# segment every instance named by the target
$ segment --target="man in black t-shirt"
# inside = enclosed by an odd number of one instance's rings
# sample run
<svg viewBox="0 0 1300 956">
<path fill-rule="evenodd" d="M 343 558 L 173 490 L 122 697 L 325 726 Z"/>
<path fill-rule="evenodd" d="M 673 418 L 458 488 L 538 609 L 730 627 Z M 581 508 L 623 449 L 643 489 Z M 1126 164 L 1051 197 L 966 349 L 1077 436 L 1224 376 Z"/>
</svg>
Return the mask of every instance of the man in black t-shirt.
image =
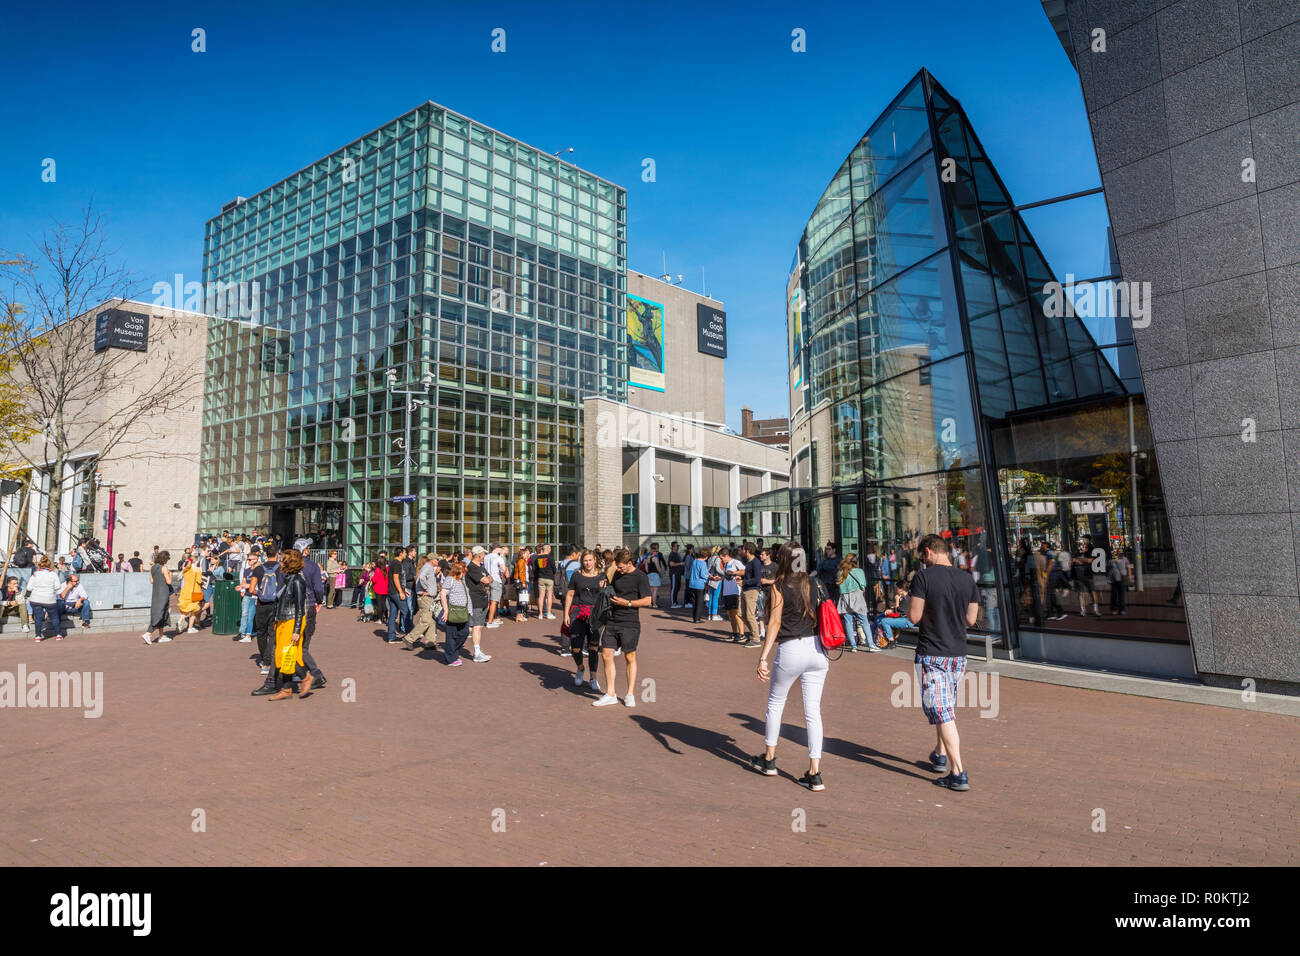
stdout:
<svg viewBox="0 0 1300 956">
<path fill-rule="evenodd" d="M 978 590 L 970 574 L 952 566 L 949 543 L 939 535 L 927 535 L 921 540 L 918 550 L 925 567 L 914 576 L 907 617 L 920 628 L 915 660 L 922 691 L 922 709 L 930 723 L 936 726 L 937 747 L 930 755 L 931 769 L 937 772 L 950 771 L 934 783 L 956 791 L 967 791 L 969 784 L 960 753 L 960 743 L 955 721 L 956 694 L 966 670 L 966 629 L 976 623 L 979 610 Z"/>
<path fill-rule="evenodd" d="M 636 652 L 640 633 L 639 608 L 650 606 L 651 592 L 649 580 L 645 572 L 636 568 L 631 552 L 621 548 L 614 556 L 616 570 L 611 582 L 614 594 L 611 600 L 611 611 L 601 639 L 606 685 L 606 692 L 592 706 L 608 706 L 617 702 L 614 651 L 619 648 L 626 658 L 628 694 L 622 700 L 627 707 L 635 707 L 635 686 L 637 670 Z"/>
</svg>

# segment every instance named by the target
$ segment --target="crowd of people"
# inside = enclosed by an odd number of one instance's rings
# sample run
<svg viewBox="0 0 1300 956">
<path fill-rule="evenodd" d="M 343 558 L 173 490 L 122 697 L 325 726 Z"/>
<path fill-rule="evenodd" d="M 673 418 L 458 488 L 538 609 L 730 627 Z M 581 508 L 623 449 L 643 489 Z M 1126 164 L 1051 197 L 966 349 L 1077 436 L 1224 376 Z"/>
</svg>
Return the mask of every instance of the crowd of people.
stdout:
<svg viewBox="0 0 1300 956">
<path fill-rule="evenodd" d="M 769 686 L 764 751 L 750 761 L 755 772 L 772 775 L 785 700 L 797 679 L 802 688 L 810 767 L 799 782 L 813 790 L 824 790 L 820 767 L 823 736 L 820 703 L 829 669 L 824 637 L 828 610 L 844 631 L 845 650 L 876 652 L 896 644 L 898 629 L 918 628 L 916 664 L 923 692 L 922 707 L 937 733 L 930 763 L 941 785 L 957 790 L 969 789 L 955 726 L 955 690 L 964 673 L 966 631 L 979 615 L 978 566 L 956 567 L 947 541 L 936 535 L 908 540 L 900 547 L 840 555 L 832 542 L 811 557 L 793 541 L 769 548 L 761 539 L 725 546 L 628 549 L 521 547 L 513 552 L 501 545 L 444 553 L 405 547 L 379 551 L 356 569 L 331 549 L 320 555 L 306 537 L 286 546 L 277 536 L 221 534 L 185 549 L 172 568 L 170 552 L 157 549 L 146 558 L 121 556 L 114 566 L 151 575 L 150 627 L 140 636 L 147 645 L 168 643 L 173 596 L 181 622 L 175 633 L 195 634 L 212 623 L 216 583 L 230 579 L 240 599 L 237 643 L 258 644 L 254 658 L 263 681 L 250 694 L 278 701 L 309 696 L 328 682 L 310 650 L 320 611 L 355 609 L 358 621 L 380 623 L 386 643 L 431 649 L 449 667 L 492 661 L 484 646 L 487 631 L 534 617 L 559 623 L 560 653 L 574 661 L 574 684 L 594 693 L 593 707 L 636 706 L 637 657 L 643 608 L 653 608 L 729 625 L 717 632 L 718 639 L 758 650 L 757 677 Z M 38 641 L 48 618 L 61 638 L 66 617 L 90 612 L 75 569 L 63 577 L 46 555 L 39 555 L 27 580 L 8 579 L 0 606 L 23 615 L 30 604 Z M 624 693 L 618 693 L 616 657 L 625 658 Z"/>
</svg>

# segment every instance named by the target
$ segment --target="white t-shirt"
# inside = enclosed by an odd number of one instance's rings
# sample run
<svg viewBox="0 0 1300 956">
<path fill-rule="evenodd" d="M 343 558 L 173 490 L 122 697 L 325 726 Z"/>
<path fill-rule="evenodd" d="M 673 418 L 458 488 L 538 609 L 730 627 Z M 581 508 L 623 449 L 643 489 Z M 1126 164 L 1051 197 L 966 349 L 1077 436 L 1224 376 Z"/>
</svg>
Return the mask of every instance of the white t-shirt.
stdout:
<svg viewBox="0 0 1300 956">
<path fill-rule="evenodd" d="M 501 581 L 505 570 L 505 559 L 495 552 L 491 552 L 484 556 L 484 567 L 491 579 L 495 583 Z"/>
</svg>

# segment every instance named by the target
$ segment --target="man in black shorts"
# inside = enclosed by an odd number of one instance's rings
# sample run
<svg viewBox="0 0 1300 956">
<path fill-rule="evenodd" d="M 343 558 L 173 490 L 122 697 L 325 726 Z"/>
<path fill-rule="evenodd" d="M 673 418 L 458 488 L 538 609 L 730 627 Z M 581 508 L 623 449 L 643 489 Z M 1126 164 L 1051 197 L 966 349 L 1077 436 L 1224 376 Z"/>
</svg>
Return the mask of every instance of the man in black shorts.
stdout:
<svg viewBox="0 0 1300 956">
<path fill-rule="evenodd" d="M 627 549 L 619 549 L 614 556 L 616 571 L 611 582 L 614 593 L 610 615 L 601 639 L 602 655 L 606 679 L 605 695 L 593 702 L 593 706 L 607 706 L 617 703 L 619 699 L 615 693 L 616 681 L 614 654 L 616 649 L 622 650 L 627 662 L 628 694 L 622 700 L 627 707 L 635 707 L 635 686 L 637 670 L 636 652 L 640 633 L 639 608 L 650 606 L 651 593 L 648 575 L 636 568 L 632 554 Z"/>
</svg>

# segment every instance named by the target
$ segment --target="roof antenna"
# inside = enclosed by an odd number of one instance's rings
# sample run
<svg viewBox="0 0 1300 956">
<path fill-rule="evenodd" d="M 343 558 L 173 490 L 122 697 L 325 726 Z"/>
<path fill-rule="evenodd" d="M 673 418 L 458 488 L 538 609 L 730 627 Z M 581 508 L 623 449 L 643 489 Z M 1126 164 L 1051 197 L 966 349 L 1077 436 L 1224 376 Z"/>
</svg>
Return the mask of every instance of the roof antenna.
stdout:
<svg viewBox="0 0 1300 956">
<path fill-rule="evenodd" d="M 660 277 L 661 281 L 670 282 L 671 280 L 671 274 L 668 272 L 666 264 L 666 251 L 662 252 L 663 260 L 663 271 Z"/>
</svg>

